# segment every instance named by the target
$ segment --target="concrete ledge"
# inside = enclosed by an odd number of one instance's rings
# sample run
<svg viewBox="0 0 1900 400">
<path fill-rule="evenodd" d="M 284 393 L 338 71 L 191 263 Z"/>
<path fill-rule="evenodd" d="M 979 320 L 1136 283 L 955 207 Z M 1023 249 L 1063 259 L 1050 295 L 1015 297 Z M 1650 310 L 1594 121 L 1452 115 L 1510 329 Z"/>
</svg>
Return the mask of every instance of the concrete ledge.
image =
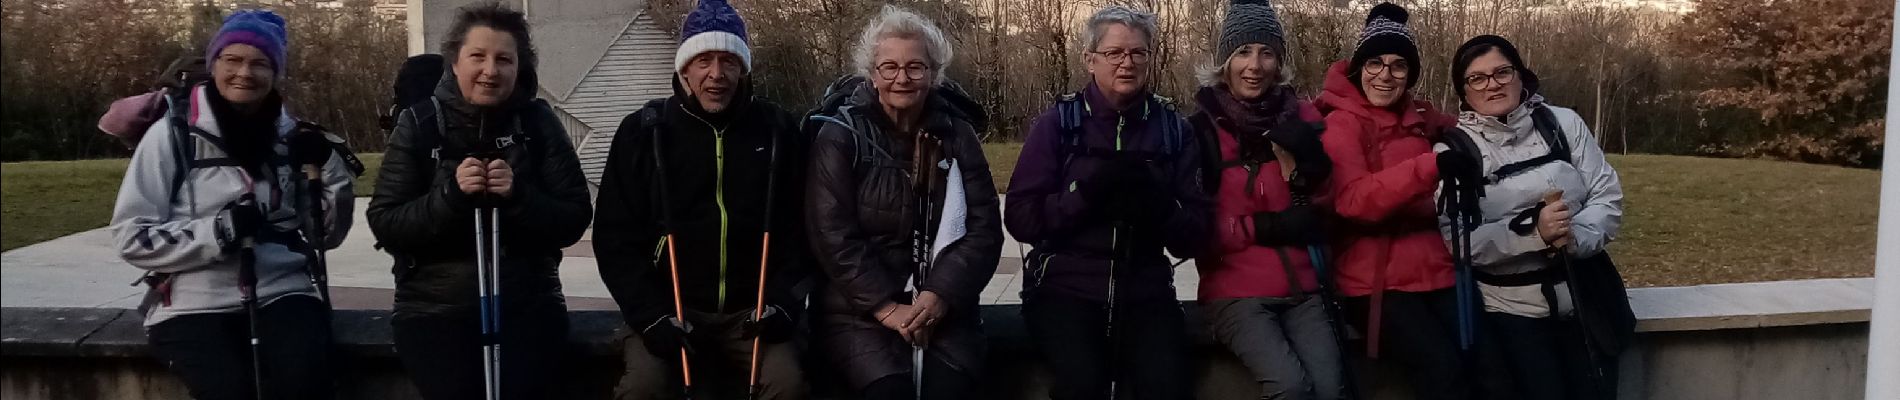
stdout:
<svg viewBox="0 0 1900 400">
<path fill-rule="evenodd" d="M 1871 279 L 1821 280 L 1631 289 L 1641 334 L 1622 360 L 1620 398 L 1641 400 L 1690 398 L 1858 400 L 1865 377 L 1868 308 L 1871 304 Z M 0 322 L 0 392 L 8 399 L 182 398 L 182 387 L 151 357 L 136 310 L 105 308 L 4 308 Z M 395 355 L 387 310 L 338 310 L 333 325 L 340 356 L 351 365 L 338 373 L 340 398 L 416 398 Z M 985 305 L 982 312 L 991 346 L 984 399 L 1040 399 L 1049 382 L 1020 317 L 1019 304 Z M 570 398 L 604 398 L 619 374 L 619 313 L 611 311 L 572 311 L 570 319 L 575 368 L 564 383 Z M 1232 354 L 1209 340 L 1198 306 L 1185 302 L 1189 334 L 1201 343 L 1193 349 L 1195 385 L 1199 398 L 1242 398 L 1258 388 Z M 1408 398 L 1401 371 L 1393 365 L 1358 365 L 1368 399 Z M 835 398 L 836 378 L 808 353 L 808 374 L 820 399 Z"/>
<path fill-rule="evenodd" d="M 1874 288 L 1872 278 L 1847 278 L 1704 285 L 1680 287 L 1639 288 L 1630 290 L 1631 305 L 1639 322 L 1636 329 L 1640 332 L 1686 331 L 1795 326 L 1869 322 Z"/>
</svg>

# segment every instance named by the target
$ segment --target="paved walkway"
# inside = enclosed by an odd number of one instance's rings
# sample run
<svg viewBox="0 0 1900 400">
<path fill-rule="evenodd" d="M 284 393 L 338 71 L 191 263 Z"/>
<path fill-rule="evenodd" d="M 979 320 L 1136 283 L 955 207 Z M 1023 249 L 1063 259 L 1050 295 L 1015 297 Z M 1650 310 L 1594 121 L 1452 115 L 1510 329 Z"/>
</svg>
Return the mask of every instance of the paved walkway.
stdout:
<svg viewBox="0 0 1900 400">
<path fill-rule="evenodd" d="M 123 262 L 111 242 L 112 234 L 108 228 L 99 228 L 20 248 L 0 254 L 0 307 L 40 307 L 135 308 L 145 288 L 131 285 L 144 272 Z M 330 252 L 330 277 L 336 307 L 340 309 L 387 309 L 391 304 L 394 285 L 390 272 L 392 261 L 388 255 L 373 248 L 374 238 L 362 213 L 367 209 L 367 198 L 358 198 L 356 222 L 342 247 Z M 560 269 L 561 280 L 572 310 L 614 310 L 615 306 L 599 276 L 592 248 L 590 231 L 579 244 L 568 249 Z M 1020 245 L 1006 234 L 1006 241 L 997 273 L 983 291 L 981 297 L 984 304 L 1019 304 L 1020 282 L 1017 278 L 1021 257 L 1030 247 Z M 1177 268 L 1175 280 L 1179 299 L 1192 299 L 1199 279 L 1191 261 Z"/>
</svg>

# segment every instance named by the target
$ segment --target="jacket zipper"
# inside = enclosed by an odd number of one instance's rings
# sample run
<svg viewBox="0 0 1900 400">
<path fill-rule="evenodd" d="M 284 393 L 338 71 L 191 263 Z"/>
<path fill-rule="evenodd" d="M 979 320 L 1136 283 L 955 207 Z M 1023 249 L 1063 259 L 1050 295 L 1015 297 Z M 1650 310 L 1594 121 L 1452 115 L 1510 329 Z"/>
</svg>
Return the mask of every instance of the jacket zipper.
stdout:
<svg viewBox="0 0 1900 400">
<path fill-rule="evenodd" d="M 724 154 L 723 135 L 725 128 L 714 127 L 711 123 L 687 110 L 685 113 L 692 116 L 712 129 L 715 137 L 715 202 L 719 215 L 720 224 L 718 265 L 719 269 L 719 283 L 717 295 L 717 309 L 724 312 L 728 289 L 728 254 L 729 216 L 723 193 L 723 174 Z"/>
<path fill-rule="evenodd" d="M 715 129 L 715 202 L 720 215 L 719 266 L 720 276 L 717 300 L 719 310 L 724 310 L 727 296 L 728 253 L 728 213 L 723 194 L 723 164 L 724 158 L 723 129 Z"/>
</svg>

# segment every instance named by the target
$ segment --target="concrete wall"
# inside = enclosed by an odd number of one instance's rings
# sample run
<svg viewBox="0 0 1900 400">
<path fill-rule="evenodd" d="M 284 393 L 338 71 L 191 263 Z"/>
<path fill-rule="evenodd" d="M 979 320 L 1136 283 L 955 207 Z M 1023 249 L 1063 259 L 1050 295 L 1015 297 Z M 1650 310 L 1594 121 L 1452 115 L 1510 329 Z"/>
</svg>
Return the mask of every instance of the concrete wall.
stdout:
<svg viewBox="0 0 1900 400">
<path fill-rule="evenodd" d="M 1761 296 L 1760 289 L 1806 299 L 1800 285 L 1782 282 L 1758 284 L 1632 290 L 1632 297 L 1643 320 L 1635 346 L 1622 357 L 1621 397 L 1625 399 L 1765 399 L 1858 400 L 1863 395 L 1868 338 L 1865 309 L 1834 309 L 1792 299 L 1793 308 L 1743 315 L 1695 315 L 1644 308 L 1645 303 L 1689 304 L 1701 301 L 1733 306 L 1737 301 L 1715 301 L 1726 295 Z M 0 318 L 0 399 L 186 399 L 180 384 L 148 355 L 137 319 L 128 309 L 6 309 Z M 340 310 L 335 326 L 344 364 L 340 369 L 340 398 L 411 399 L 415 397 L 388 341 L 387 311 Z M 1016 305 L 985 306 L 984 316 L 992 347 L 986 399 L 1045 399 L 1047 379 L 1025 337 Z M 576 362 L 570 364 L 568 399 L 605 398 L 619 372 L 614 331 L 619 324 L 617 312 L 588 311 L 572 313 Z M 1256 387 L 1234 359 L 1221 348 L 1205 342 L 1196 349 L 1199 399 L 1252 399 Z M 1402 376 L 1392 367 L 1379 367 L 1361 377 L 1375 400 L 1408 398 Z M 835 377 L 826 376 L 823 368 L 810 368 L 821 393 L 832 391 Z M 1188 307 L 1191 332 L 1199 332 L 1199 317 Z M 1846 291 L 1857 290 L 1859 282 L 1849 282 Z"/>
</svg>

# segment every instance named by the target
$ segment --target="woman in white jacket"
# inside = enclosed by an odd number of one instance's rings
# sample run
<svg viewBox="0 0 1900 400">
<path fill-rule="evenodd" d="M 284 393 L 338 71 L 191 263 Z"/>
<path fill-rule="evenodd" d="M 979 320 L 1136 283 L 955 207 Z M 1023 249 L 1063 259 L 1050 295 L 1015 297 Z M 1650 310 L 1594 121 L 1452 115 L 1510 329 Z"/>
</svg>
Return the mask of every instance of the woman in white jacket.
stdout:
<svg viewBox="0 0 1900 400">
<path fill-rule="evenodd" d="M 120 256 L 131 265 L 149 271 L 144 323 L 154 355 L 177 373 L 195 399 L 217 399 L 323 399 L 332 397 L 329 311 L 312 281 L 309 266 L 314 248 L 334 248 L 344 240 L 352 213 L 352 173 L 333 146 L 333 137 L 302 125 L 287 114 L 279 88 L 286 63 L 284 19 L 267 11 L 240 11 L 230 16 L 206 50 L 213 81 L 191 87 L 187 95 L 172 102 L 165 118 L 152 125 L 139 143 L 124 178 L 114 210 L 112 226 Z M 309 243 L 304 237 L 314 213 L 328 232 L 323 243 Z M 241 288 L 240 266 L 248 252 L 255 270 L 255 289 Z M 321 194 L 313 194 L 302 165 L 320 165 Z M 242 303 L 247 291 L 253 293 L 259 308 L 253 322 Z M 252 359 L 261 360 L 260 371 L 253 371 Z M 249 344 L 254 326 L 258 344 Z M 262 392 L 252 384 L 261 379 Z"/>
<path fill-rule="evenodd" d="M 1591 357 L 1578 318 L 1565 264 L 1599 255 L 1614 238 L 1620 226 L 1623 193 L 1618 178 L 1589 129 L 1575 111 L 1547 104 L 1538 93 L 1538 81 L 1511 43 L 1501 37 L 1488 35 L 1471 39 L 1457 51 L 1452 68 L 1455 89 L 1463 99 L 1458 126 L 1465 135 L 1446 139 L 1463 145 L 1438 145 L 1441 150 L 1473 152 L 1485 183 L 1476 225 L 1469 233 L 1470 258 L 1483 302 L 1478 340 L 1480 380 L 1507 381 L 1518 399 L 1600 399 L 1609 393 L 1596 393 L 1604 363 Z M 1457 237 L 1451 219 L 1441 215 L 1441 227 L 1449 240 Z"/>
</svg>

